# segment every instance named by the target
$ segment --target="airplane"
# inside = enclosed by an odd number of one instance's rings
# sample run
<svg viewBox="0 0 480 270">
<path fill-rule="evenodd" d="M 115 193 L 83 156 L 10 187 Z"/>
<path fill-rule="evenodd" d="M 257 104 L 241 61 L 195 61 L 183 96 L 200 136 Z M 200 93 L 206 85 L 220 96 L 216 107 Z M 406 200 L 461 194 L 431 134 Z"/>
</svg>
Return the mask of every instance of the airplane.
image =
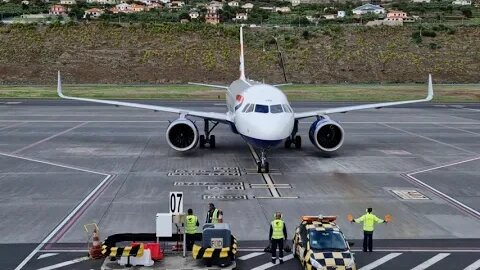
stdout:
<svg viewBox="0 0 480 270">
<path fill-rule="evenodd" d="M 227 113 L 197 111 L 168 107 L 126 102 L 75 97 L 67 96 L 62 93 L 60 70 L 58 73 L 57 92 L 60 97 L 66 99 L 145 109 L 170 113 L 179 115 L 177 119 L 170 123 L 166 131 L 166 139 L 170 147 L 178 151 L 190 151 L 198 145 L 201 149 L 207 145 L 214 149 L 216 144 L 215 135 L 210 134 L 219 123 L 229 125 L 234 134 L 238 134 L 249 144 L 261 152 L 260 159 L 257 163 L 257 173 L 269 173 L 269 165 L 266 154 L 268 150 L 284 142 L 285 148 L 289 148 L 293 145 L 300 150 L 302 143 L 302 139 L 297 133 L 300 119 L 311 118 L 317 118 L 310 127 L 308 135 L 313 145 L 321 151 L 326 152 L 333 152 L 340 148 L 344 141 L 344 131 L 340 124 L 331 119 L 328 115 L 336 113 L 343 113 L 352 111 L 423 102 L 431 101 L 433 97 L 432 75 L 428 76 L 428 92 L 427 97 L 423 99 L 348 106 L 295 113 L 286 96 L 278 87 L 283 85 L 271 85 L 248 79 L 245 74 L 245 68 L 243 38 L 243 26 L 240 26 L 240 77 L 228 86 L 199 83 L 191 83 L 189 84 L 224 89 L 226 93 Z M 204 123 L 204 134 L 200 135 L 195 122 L 191 120 L 191 117 L 203 119 Z"/>
</svg>

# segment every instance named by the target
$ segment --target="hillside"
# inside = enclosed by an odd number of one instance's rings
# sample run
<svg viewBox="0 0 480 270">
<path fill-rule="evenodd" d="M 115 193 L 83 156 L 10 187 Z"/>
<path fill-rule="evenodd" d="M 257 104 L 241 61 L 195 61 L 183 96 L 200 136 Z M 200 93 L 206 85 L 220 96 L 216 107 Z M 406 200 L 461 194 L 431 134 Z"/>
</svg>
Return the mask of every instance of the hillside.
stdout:
<svg viewBox="0 0 480 270">
<path fill-rule="evenodd" d="M 188 24 L 152 25 L 114 25 L 89 23 L 81 25 L 59 26 L 0 26 L 0 84 L 54 84 L 56 71 L 61 69 L 67 83 L 182 83 L 190 81 L 207 82 L 228 82 L 236 78 L 238 73 L 238 28 Z M 346 82 L 357 83 L 380 82 L 425 82 L 427 73 L 432 73 L 437 83 L 475 83 L 480 81 L 480 27 L 458 27 L 454 29 L 443 27 L 427 27 L 422 30 L 422 35 L 436 36 L 430 37 L 412 38 L 412 33 L 418 32 L 418 27 L 349 27 L 331 26 L 319 28 L 265 29 L 255 28 L 246 30 L 246 59 L 247 73 L 253 75 L 252 79 L 274 82 L 283 82 L 283 75 L 279 66 L 276 48 L 273 36 L 277 36 L 285 57 L 288 80 L 298 83 L 331 83 Z"/>
</svg>

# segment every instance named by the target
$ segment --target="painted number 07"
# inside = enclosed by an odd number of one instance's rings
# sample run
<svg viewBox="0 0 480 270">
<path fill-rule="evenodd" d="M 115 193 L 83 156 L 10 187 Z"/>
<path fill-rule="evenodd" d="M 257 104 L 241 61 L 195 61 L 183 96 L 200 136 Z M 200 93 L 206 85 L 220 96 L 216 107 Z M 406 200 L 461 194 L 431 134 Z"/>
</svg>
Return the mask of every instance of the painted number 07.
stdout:
<svg viewBox="0 0 480 270">
<path fill-rule="evenodd" d="M 181 192 L 171 192 L 170 195 L 170 213 L 183 213 L 183 193 Z"/>
</svg>

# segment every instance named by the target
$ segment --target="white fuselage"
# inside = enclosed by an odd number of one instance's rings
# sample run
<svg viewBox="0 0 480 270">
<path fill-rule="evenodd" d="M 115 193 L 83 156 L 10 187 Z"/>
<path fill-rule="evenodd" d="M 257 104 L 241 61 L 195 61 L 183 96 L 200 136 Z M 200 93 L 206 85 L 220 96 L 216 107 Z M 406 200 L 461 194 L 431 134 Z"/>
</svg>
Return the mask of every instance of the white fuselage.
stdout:
<svg viewBox="0 0 480 270">
<path fill-rule="evenodd" d="M 276 87 L 249 80 L 240 80 L 235 81 L 229 86 L 226 97 L 228 112 L 233 120 L 234 127 L 239 134 L 249 143 L 258 148 L 265 149 L 275 146 L 291 135 L 294 127 L 294 114 L 284 93 Z"/>
</svg>

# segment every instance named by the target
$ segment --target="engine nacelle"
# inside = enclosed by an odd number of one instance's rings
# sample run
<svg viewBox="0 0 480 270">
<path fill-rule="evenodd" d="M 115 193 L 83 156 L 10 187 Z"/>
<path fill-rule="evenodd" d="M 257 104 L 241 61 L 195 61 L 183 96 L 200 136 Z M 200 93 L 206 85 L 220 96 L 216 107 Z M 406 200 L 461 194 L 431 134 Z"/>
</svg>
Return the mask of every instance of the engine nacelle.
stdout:
<svg viewBox="0 0 480 270">
<path fill-rule="evenodd" d="M 319 149 L 325 152 L 331 152 L 335 151 L 342 146 L 344 139 L 344 131 L 342 127 L 336 122 L 327 117 L 321 117 L 312 124 L 309 131 L 309 137 L 311 142 Z"/>
<path fill-rule="evenodd" d="M 168 127 L 166 133 L 166 139 L 170 147 L 178 151 L 187 151 L 193 149 L 197 145 L 199 138 L 199 133 L 197 128 L 195 124 L 191 120 L 184 118 L 179 118 L 171 123 Z"/>
</svg>

